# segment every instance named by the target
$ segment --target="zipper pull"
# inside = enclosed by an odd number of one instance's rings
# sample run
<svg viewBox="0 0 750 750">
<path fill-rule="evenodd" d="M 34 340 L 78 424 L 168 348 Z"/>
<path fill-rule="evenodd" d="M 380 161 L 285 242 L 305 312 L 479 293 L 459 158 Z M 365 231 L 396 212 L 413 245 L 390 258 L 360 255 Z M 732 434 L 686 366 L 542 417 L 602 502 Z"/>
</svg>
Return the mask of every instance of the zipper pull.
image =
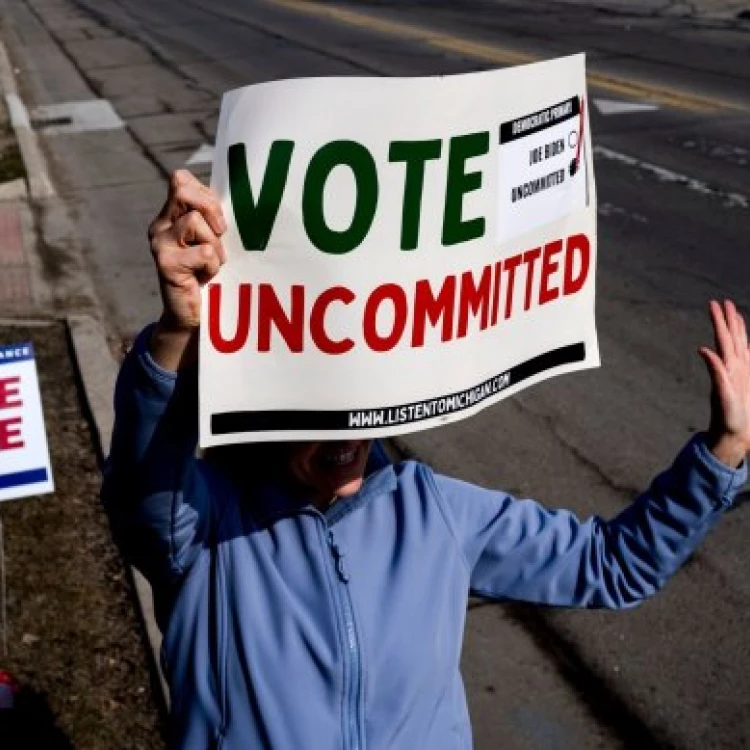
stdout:
<svg viewBox="0 0 750 750">
<path fill-rule="evenodd" d="M 332 531 L 329 529 L 328 536 L 328 540 L 334 561 L 337 575 L 342 582 L 346 584 L 350 580 L 345 568 L 343 560 L 345 555 L 340 549 L 335 541 Z"/>
</svg>

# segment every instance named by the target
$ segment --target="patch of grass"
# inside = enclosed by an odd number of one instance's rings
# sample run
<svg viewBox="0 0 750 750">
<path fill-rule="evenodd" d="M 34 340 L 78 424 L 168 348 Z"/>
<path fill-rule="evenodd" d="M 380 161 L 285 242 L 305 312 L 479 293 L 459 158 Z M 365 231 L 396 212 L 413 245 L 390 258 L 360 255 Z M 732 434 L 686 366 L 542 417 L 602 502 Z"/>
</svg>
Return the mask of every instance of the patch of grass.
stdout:
<svg viewBox="0 0 750 750">
<path fill-rule="evenodd" d="M 22 158 L 19 150 L 17 144 L 13 143 L 4 147 L 0 152 L 0 183 L 8 182 L 25 176 L 25 170 Z"/>
</svg>

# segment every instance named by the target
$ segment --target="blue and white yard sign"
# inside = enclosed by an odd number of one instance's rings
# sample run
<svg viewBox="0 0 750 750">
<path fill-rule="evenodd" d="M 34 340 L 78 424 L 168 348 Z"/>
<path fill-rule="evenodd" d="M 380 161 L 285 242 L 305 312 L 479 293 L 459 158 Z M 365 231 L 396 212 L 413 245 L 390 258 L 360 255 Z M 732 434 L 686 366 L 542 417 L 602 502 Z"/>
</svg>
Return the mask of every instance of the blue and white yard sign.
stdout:
<svg viewBox="0 0 750 750">
<path fill-rule="evenodd" d="M 53 492 L 54 489 L 33 347 L 31 342 L 7 346 L 0 346 L 0 501 Z"/>
</svg>

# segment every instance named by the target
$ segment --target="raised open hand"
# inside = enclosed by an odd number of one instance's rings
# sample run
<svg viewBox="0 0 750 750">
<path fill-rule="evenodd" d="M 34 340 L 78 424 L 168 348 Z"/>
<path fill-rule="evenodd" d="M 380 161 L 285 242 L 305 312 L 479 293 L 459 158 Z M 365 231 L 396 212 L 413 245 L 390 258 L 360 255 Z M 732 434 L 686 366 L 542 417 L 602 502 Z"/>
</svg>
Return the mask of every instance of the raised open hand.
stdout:
<svg viewBox="0 0 750 750">
<path fill-rule="evenodd" d="M 707 365 L 712 385 L 711 419 L 708 434 L 710 450 L 725 464 L 736 467 L 740 464 L 750 450 L 750 354 L 745 323 L 732 301 L 728 300 L 722 305 L 715 301 L 710 302 L 710 313 L 714 329 L 716 352 L 704 346 L 698 350 Z"/>
</svg>

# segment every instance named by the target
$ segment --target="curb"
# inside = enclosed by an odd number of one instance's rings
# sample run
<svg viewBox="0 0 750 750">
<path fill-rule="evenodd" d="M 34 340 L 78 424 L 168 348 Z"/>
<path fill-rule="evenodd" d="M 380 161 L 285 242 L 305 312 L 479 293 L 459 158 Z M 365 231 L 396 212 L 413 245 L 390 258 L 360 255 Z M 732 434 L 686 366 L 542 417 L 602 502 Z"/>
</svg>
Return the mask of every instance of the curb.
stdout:
<svg viewBox="0 0 750 750">
<path fill-rule="evenodd" d="M 84 399 L 92 418 L 98 452 L 103 461 L 110 444 L 114 420 L 113 416 L 112 401 L 119 366 L 111 355 L 105 331 L 101 323 L 90 315 L 70 315 L 66 320 L 75 365 L 82 384 Z M 153 671 L 158 677 L 163 703 L 168 712 L 170 705 L 169 690 L 160 665 L 160 659 L 162 636 L 155 619 L 152 591 L 148 582 L 134 567 L 127 566 L 133 582 L 140 617 L 143 623 L 148 641 Z"/>
<path fill-rule="evenodd" d="M 45 158 L 40 148 L 38 138 L 32 128 L 26 108 L 18 94 L 12 67 L 4 44 L 0 40 L 0 88 L 4 93 L 11 121 L 26 170 L 29 193 L 31 198 L 35 200 L 43 200 L 53 198 L 56 194 L 49 177 Z"/>
</svg>

